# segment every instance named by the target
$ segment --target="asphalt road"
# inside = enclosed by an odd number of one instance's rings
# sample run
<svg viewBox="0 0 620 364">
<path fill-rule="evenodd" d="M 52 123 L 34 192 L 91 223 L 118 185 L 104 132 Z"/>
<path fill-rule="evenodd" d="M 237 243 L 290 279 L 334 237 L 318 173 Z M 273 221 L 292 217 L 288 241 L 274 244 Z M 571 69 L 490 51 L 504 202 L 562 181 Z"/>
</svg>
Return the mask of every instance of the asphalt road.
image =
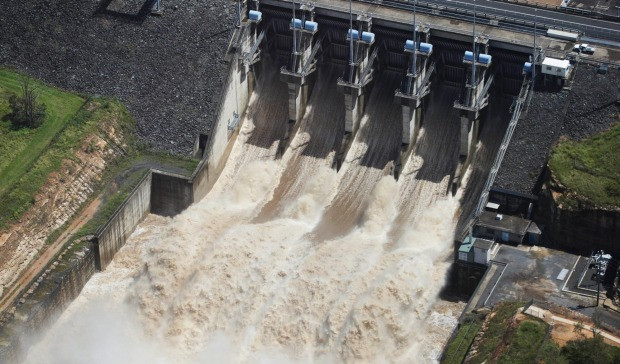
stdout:
<svg viewBox="0 0 620 364">
<path fill-rule="evenodd" d="M 537 23 L 542 29 L 550 26 L 580 31 L 589 38 L 595 38 L 618 42 L 620 38 L 620 23 L 549 10 L 539 9 L 505 2 L 489 0 L 476 1 L 476 13 L 480 16 L 487 14 L 505 17 L 533 23 L 535 18 Z M 429 1 L 418 1 L 418 7 L 421 12 L 428 13 L 427 9 L 433 5 L 437 5 L 455 8 L 462 10 L 473 11 L 474 7 L 474 1 L 452 0 L 433 0 Z M 384 0 L 383 5 L 392 6 L 400 8 L 412 8 L 412 2 L 401 0 Z M 455 15 L 469 21 L 468 15 L 447 10 L 440 10 L 440 15 Z M 534 28 L 531 24 L 528 28 Z"/>
</svg>

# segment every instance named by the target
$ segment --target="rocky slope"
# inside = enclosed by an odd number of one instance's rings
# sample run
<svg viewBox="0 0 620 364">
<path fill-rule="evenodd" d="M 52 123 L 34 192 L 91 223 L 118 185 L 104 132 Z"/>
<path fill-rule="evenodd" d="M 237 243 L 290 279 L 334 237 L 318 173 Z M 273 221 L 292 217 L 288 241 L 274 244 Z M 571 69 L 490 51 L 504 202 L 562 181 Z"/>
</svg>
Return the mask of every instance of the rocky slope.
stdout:
<svg viewBox="0 0 620 364">
<path fill-rule="evenodd" d="M 162 1 L 163 15 L 158 17 L 148 15 L 149 0 L 2 0 L 0 4 L 0 65 L 10 65 L 60 87 L 76 91 L 113 96 L 120 99 L 137 119 L 139 137 L 157 149 L 186 154 L 190 154 L 196 134 L 209 128 L 215 116 L 225 75 L 226 66 L 223 59 L 233 24 L 235 9 L 234 2 L 222 0 L 197 1 L 189 0 Z"/>
</svg>

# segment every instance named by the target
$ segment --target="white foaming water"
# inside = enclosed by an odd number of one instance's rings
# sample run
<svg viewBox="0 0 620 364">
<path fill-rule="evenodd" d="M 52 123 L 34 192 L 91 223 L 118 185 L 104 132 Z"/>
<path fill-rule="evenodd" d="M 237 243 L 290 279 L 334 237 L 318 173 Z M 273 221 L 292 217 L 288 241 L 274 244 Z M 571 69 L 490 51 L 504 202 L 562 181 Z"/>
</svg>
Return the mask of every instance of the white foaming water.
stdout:
<svg viewBox="0 0 620 364">
<path fill-rule="evenodd" d="M 457 199 L 436 196 L 402 226 L 396 240 L 390 232 L 403 216 L 402 185 L 383 173 L 391 160 L 390 140 L 379 140 L 371 132 L 355 141 L 350 153 L 361 158 L 348 158 L 346 173 L 335 174 L 330 168 L 335 141 L 331 139 L 329 148 L 302 156 L 304 149 L 325 141 L 306 133 L 320 121 L 308 117 L 306 131 L 301 127 L 282 159 L 274 162 L 280 119 L 286 120 L 285 108 L 277 100 L 286 100 L 286 87 L 273 83 L 252 100 L 253 105 L 223 174 L 210 195 L 173 219 L 148 216 L 104 272 L 96 274 L 45 337 L 29 351 L 28 363 L 179 363 L 400 362 L 405 363 L 430 361 L 442 343 L 431 343 L 435 349 L 423 347 L 428 325 L 447 325 L 445 316 L 430 311 L 445 280 L 452 243 Z M 310 239 L 326 205 L 333 211 L 356 213 L 353 225 L 326 239 Z M 254 220 L 255 214 L 263 214 L 265 202 L 275 200 L 268 219 Z M 378 94 L 393 91 L 393 85 L 388 81 Z M 319 98 L 312 108 L 330 100 Z M 400 136 L 396 131 L 392 133 L 398 146 Z M 357 206 L 350 212 L 348 204 L 353 201 Z M 284 184 L 289 184 L 282 193 L 276 191 Z M 394 121 L 373 119 L 366 122 Z"/>
</svg>

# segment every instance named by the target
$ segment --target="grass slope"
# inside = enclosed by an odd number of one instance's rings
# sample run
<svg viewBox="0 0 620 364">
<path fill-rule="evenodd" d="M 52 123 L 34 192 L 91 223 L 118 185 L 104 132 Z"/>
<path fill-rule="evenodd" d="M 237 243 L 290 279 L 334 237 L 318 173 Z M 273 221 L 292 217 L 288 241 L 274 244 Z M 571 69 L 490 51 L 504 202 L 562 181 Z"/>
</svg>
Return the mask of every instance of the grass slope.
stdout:
<svg viewBox="0 0 620 364">
<path fill-rule="evenodd" d="M 10 113 L 8 99 L 11 95 L 20 93 L 22 75 L 8 70 L 0 68 L 0 197 L 8 190 L 30 169 L 47 147 L 51 144 L 54 139 L 63 129 L 85 101 L 82 97 L 47 86 L 38 82 L 34 82 L 39 92 L 39 101 L 46 105 L 47 113 L 45 121 L 39 128 L 33 129 L 24 128 L 16 130 L 6 116 Z M 39 181 L 39 187 L 43 181 Z"/>
<path fill-rule="evenodd" d="M 533 319 L 529 319 L 520 323 L 510 337 L 506 348 L 500 357 L 498 363 L 506 363 L 523 364 L 534 363 L 538 353 L 539 349 L 543 343 L 548 326 L 545 322 Z"/>
<path fill-rule="evenodd" d="M 558 180 L 570 191 L 574 192 L 598 205 L 613 206 L 620 206 L 620 123 L 617 123 L 612 129 L 579 142 L 568 140 L 560 142 L 554 149 L 549 162 L 549 166 Z"/>
<path fill-rule="evenodd" d="M 444 359 L 440 362 L 443 364 L 461 364 L 465 358 L 468 351 L 471 345 L 482 325 L 482 321 L 474 317 L 465 320 L 465 322 L 460 326 L 457 334 L 447 347 L 444 355 Z"/>
<path fill-rule="evenodd" d="M 133 120 L 124 107 L 116 101 L 96 100 L 89 103 L 87 108 L 83 108 L 74 114 L 50 143 L 37 157 L 32 163 L 17 176 L 12 186 L 0 194 L 0 205 L 4 206 L 0 211 L 0 230 L 7 226 L 7 224 L 19 218 L 33 203 L 33 197 L 40 189 L 47 179 L 50 173 L 59 169 L 64 159 L 72 158 L 76 147 L 80 146 L 84 137 L 89 133 L 93 133 L 104 118 L 116 118 L 118 128 L 126 129 L 125 135 L 131 135 L 134 124 Z"/>
</svg>

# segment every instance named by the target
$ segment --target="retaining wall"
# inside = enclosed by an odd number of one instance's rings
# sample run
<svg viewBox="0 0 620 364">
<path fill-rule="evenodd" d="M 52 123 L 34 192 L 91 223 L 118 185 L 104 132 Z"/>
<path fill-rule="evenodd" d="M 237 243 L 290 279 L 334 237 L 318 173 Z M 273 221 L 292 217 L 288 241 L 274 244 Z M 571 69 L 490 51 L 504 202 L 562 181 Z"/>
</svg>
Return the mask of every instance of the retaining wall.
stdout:
<svg viewBox="0 0 620 364">
<path fill-rule="evenodd" d="M 86 283 L 96 271 L 96 256 L 93 244 L 88 240 L 74 247 L 70 246 L 29 288 L 26 294 L 20 297 L 15 306 L 3 314 L 0 330 L 0 363 L 18 363 L 22 358 L 23 350 L 33 343 L 42 332 L 41 328 L 51 324 L 57 317 L 79 294 Z"/>
<path fill-rule="evenodd" d="M 564 250 L 585 255 L 589 255 L 592 251 L 603 250 L 607 253 L 620 254 L 620 246 L 617 241 L 620 234 L 620 211 L 611 209 L 603 209 L 578 200 L 578 206 L 573 207 L 563 206 L 554 199 L 549 181 L 547 181 L 541 192 L 535 221 L 543 228 L 545 246 L 555 249 Z"/>
<path fill-rule="evenodd" d="M 171 217 L 176 215 L 184 210 L 194 202 L 193 189 L 193 184 L 188 177 L 155 170 L 152 173 L 150 200 L 150 212 L 158 215 Z"/>
<path fill-rule="evenodd" d="M 99 229 L 95 235 L 94 241 L 97 270 L 103 270 L 113 258 L 116 253 L 124 244 L 127 238 L 132 234 L 136 227 L 151 210 L 152 186 L 153 172 L 149 171 L 142 179 L 129 196 L 105 225 Z"/>
</svg>

